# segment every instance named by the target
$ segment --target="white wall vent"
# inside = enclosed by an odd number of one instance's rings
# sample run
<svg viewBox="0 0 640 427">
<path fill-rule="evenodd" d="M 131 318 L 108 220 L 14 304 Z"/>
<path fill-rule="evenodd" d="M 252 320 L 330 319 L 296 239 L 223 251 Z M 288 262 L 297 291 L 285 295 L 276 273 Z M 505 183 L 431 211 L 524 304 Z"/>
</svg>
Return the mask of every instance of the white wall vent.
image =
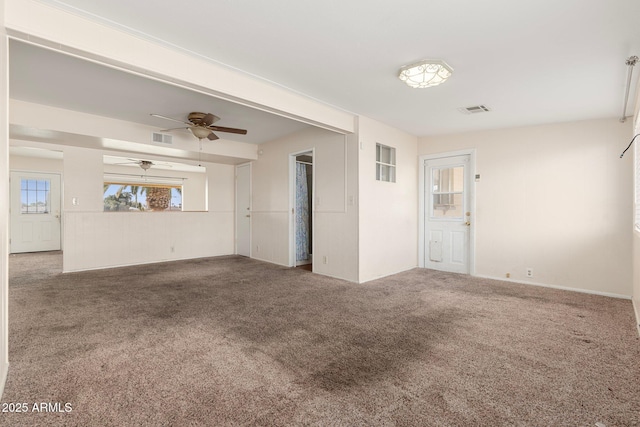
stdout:
<svg viewBox="0 0 640 427">
<path fill-rule="evenodd" d="M 153 132 L 152 135 L 152 141 L 156 143 L 172 144 L 172 135 Z"/>
<path fill-rule="evenodd" d="M 487 112 L 491 111 L 487 106 L 483 105 L 476 105 L 478 106 L 462 107 L 458 108 L 458 110 L 464 114 L 474 114 Z"/>
</svg>

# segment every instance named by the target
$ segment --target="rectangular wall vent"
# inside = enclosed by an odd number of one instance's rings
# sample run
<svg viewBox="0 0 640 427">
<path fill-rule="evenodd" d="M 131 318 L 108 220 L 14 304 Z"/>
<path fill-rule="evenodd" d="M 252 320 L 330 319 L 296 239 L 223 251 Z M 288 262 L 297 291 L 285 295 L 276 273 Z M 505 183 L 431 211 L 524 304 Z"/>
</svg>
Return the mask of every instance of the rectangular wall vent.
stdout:
<svg viewBox="0 0 640 427">
<path fill-rule="evenodd" d="M 156 143 L 171 144 L 172 144 L 172 135 L 153 132 L 152 137 L 152 141 Z"/>
<path fill-rule="evenodd" d="M 483 105 L 476 105 L 478 106 L 462 107 L 458 108 L 458 110 L 464 114 L 474 114 L 487 112 L 491 111 L 487 106 Z"/>
</svg>

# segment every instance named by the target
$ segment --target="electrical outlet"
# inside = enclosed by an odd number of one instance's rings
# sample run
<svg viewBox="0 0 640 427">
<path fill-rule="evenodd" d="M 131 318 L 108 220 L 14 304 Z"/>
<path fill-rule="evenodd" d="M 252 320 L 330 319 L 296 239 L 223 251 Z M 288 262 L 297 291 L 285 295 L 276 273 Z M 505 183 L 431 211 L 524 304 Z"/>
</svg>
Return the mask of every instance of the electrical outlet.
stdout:
<svg viewBox="0 0 640 427">
<path fill-rule="evenodd" d="M 173 253 L 175 252 L 175 248 L 174 246 L 170 246 L 170 252 Z"/>
<path fill-rule="evenodd" d="M 526 277 L 531 278 L 533 277 L 533 268 L 527 268 L 526 271 Z"/>
<path fill-rule="evenodd" d="M 328 256 L 323 256 L 323 264 L 328 264 Z"/>
<path fill-rule="evenodd" d="M 260 252 L 260 246 L 258 245 L 256 245 L 256 252 Z"/>
<path fill-rule="evenodd" d="M 511 278 L 510 273 L 506 273 L 506 278 L 510 278 L 510 276 Z"/>
</svg>

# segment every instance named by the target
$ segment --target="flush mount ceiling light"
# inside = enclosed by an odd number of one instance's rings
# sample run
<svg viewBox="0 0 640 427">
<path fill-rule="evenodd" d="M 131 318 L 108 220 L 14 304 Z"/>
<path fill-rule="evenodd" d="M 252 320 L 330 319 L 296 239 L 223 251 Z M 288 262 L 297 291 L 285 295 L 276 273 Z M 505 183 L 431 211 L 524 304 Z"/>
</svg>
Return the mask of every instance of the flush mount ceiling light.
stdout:
<svg viewBox="0 0 640 427">
<path fill-rule="evenodd" d="M 409 86 L 413 88 L 425 88 L 438 85 L 446 81 L 451 76 L 453 69 L 442 60 L 424 60 L 417 63 L 402 67 L 399 74 L 399 79 L 405 82 Z"/>
</svg>

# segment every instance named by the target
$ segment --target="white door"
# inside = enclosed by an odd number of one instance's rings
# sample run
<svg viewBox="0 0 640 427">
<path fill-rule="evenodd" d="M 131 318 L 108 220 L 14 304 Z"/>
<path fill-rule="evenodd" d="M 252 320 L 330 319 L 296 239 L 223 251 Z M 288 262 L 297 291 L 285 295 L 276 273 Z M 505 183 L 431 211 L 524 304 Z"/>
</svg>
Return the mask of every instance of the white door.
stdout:
<svg viewBox="0 0 640 427">
<path fill-rule="evenodd" d="M 470 179 L 469 154 L 452 157 L 426 160 L 424 164 L 424 179 L 425 245 L 424 250 L 425 258 L 424 263 L 425 267 L 443 271 L 463 273 L 469 273 L 470 246 L 469 241 L 471 220 L 470 203 Z"/>
<path fill-rule="evenodd" d="M 11 199 L 10 216 L 10 252 L 13 253 L 61 250 L 61 204 L 60 175 L 56 174 L 25 172 L 11 172 L 10 195 Z"/>
<path fill-rule="evenodd" d="M 236 254 L 251 257 L 251 210 L 251 164 L 236 166 Z"/>
</svg>

